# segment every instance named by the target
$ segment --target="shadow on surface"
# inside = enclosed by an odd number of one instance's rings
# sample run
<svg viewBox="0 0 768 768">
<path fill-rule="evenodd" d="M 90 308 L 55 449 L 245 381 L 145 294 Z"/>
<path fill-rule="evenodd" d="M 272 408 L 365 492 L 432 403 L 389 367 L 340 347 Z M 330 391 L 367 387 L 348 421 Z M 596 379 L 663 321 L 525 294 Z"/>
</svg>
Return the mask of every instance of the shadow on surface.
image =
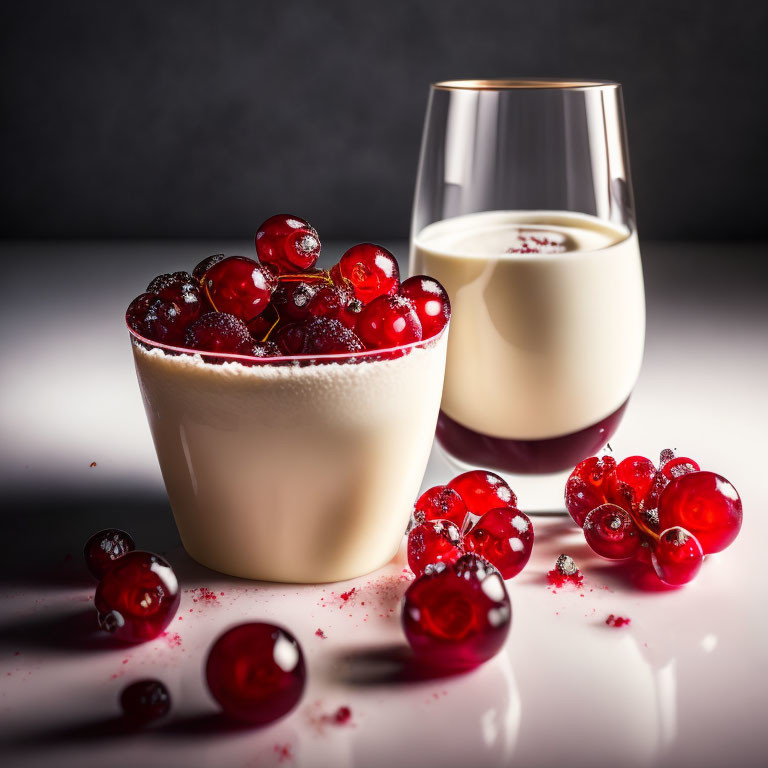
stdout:
<svg viewBox="0 0 768 768">
<path fill-rule="evenodd" d="M 96 585 L 84 565 L 82 553 L 84 543 L 93 532 L 110 527 L 122 528 L 132 535 L 139 548 L 163 553 L 178 547 L 180 542 L 165 494 L 138 493 L 124 488 L 116 488 L 110 495 L 60 495 L 46 488 L 39 493 L 9 493 L 4 500 L 2 520 L 6 542 L 12 542 L 12 546 L 7 545 L 0 561 L 0 581 L 17 586 L 43 586 L 53 589 Z"/>
<path fill-rule="evenodd" d="M 116 649 L 131 647 L 131 645 L 117 641 L 114 637 L 98 628 L 96 612 L 92 605 L 87 608 L 79 608 L 69 613 L 58 608 L 54 611 L 48 610 L 14 621 L 7 622 L 2 625 L 2 637 L 0 647 L 6 647 L 15 651 L 19 650 L 40 649 L 49 650 L 112 651 Z"/>
<path fill-rule="evenodd" d="M 590 566 L 590 573 L 604 578 L 615 585 L 625 589 L 643 592 L 666 592 L 678 590 L 682 587 L 669 586 L 660 581 L 652 567 L 646 563 L 634 561 L 613 562 L 609 561 L 595 560 Z"/>
<path fill-rule="evenodd" d="M 430 668 L 417 660 L 409 647 L 402 643 L 362 649 L 356 648 L 348 648 L 340 650 L 334 659 L 332 675 L 336 681 L 350 686 L 361 687 L 415 683 L 437 679 L 461 676 L 466 671 L 448 671 Z"/>
<path fill-rule="evenodd" d="M 92 743 L 103 740 L 112 740 L 135 735 L 144 730 L 120 716 L 113 716 L 48 730 L 25 734 L 12 742 L 16 746 L 28 746 L 43 747 L 82 742 Z"/>
<path fill-rule="evenodd" d="M 261 726 L 230 719 L 220 712 L 210 712 L 176 719 L 161 725 L 151 732 L 157 735 L 182 736 L 194 738 L 198 737 L 203 738 L 218 735 L 229 735 L 242 732 L 258 731 L 273 723 L 268 723 Z"/>
</svg>

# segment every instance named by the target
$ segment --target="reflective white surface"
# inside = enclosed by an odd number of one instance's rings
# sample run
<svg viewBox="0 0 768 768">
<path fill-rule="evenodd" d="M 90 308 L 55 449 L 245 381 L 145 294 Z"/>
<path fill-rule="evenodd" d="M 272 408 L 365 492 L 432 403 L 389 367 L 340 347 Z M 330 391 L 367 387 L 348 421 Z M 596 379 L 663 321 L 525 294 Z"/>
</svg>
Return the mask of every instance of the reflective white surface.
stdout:
<svg viewBox="0 0 768 768">
<path fill-rule="evenodd" d="M 764 584 L 768 515 L 763 436 L 768 425 L 765 384 L 768 379 L 767 313 L 760 283 L 742 269 L 720 270 L 721 249 L 643 244 L 649 292 L 647 352 L 640 380 L 612 448 L 618 456 L 673 447 L 731 479 L 742 495 L 746 522 L 733 547 L 708 559 L 698 580 L 684 589 L 648 591 L 628 569 L 591 558 L 581 535 L 565 517 L 536 517 L 534 555 L 524 572 L 508 583 L 513 606 L 513 626 L 505 651 L 476 672 L 443 679 L 416 679 L 404 673 L 398 602 L 408 583 L 403 552 L 387 567 L 362 579 L 322 587 L 270 585 L 226 578 L 194 564 L 180 549 L 167 506 L 132 367 L 129 344 L 120 319 L 122 308 L 154 272 L 186 266 L 215 249 L 201 244 L 29 246 L 13 247 L 7 281 L 19 280 L 45 260 L 44 314 L 31 310 L 25 293 L 3 304 L 2 453 L 4 548 L 0 602 L 0 735 L 4 765 L 150 766 L 289 765 L 324 766 L 681 766 L 764 765 L 768 739 L 764 716 L 768 703 L 768 618 Z M 303 701 L 289 717 L 262 730 L 230 729 L 220 721 L 202 680 L 206 650 L 224 627 L 250 618 L 279 621 L 295 634 L 307 655 L 308 685 Z M 184 590 L 211 589 L 216 601 L 187 590 L 168 635 L 141 646 L 119 648 L 91 632 L 93 585 L 84 573 L 79 548 L 89 533 L 108 524 L 131 529 L 141 547 L 166 551 Z M 117 697 L 124 684 L 144 676 L 158 676 L 170 687 L 175 706 L 168 720 L 140 734 L 126 734 L 117 725 Z M 571 554 L 585 573 L 584 588 L 552 591 L 544 578 L 560 551 Z M 423 486 L 446 481 L 453 473 L 435 451 Z M 349 724 L 327 722 L 342 704 L 353 710 Z M 761 252 L 733 246 L 730 265 Z M 631 618 L 627 628 L 605 626 L 610 613 Z"/>
</svg>

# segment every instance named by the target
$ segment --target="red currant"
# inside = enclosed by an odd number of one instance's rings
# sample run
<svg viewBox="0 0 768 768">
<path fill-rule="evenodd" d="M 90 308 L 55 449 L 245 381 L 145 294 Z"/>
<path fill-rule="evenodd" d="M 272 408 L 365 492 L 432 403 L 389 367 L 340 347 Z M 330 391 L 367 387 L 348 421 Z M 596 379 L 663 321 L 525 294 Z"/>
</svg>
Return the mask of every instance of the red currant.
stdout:
<svg viewBox="0 0 768 768">
<path fill-rule="evenodd" d="M 281 351 L 275 342 L 269 341 L 265 342 L 259 342 L 254 344 L 250 354 L 254 357 L 258 358 L 275 357 L 281 355 Z"/>
<path fill-rule="evenodd" d="M 152 325 L 157 321 L 154 303 L 158 302 L 157 297 L 152 293 L 146 292 L 141 294 L 131 301 L 126 311 L 126 322 L 131 329 L 146 338 L 156 341 L 161 341 L 153 335 Z"/>
<path fill-rule="evenodd" d="M 469 512 L 478 517 L 493 509 L 504 507 L 516 507 L 517 497 L 507 483 L 498 475 L 492 472 L 484 470 L 471 470 L 456 477 L 448 483 L 448 487 L 457 492 L 465 504 Z"/>
<path fill-rule="evenodd" d="M 262 313 L 247 323 L 250 334 L 257 340 L 263 340 L 267 338 L 278 323 L 280 319 L 274 306 L 271 302 Z"/>
<path fill-rule="evenodd" d="M 171 298 L 162 298 L 152 291 L 142 294 L 132 301 L 126 312 L 126 321 L 130 328 L 143 337 L 156 342 L 173 346 L 182 345 L 187 326 L 200 315 L 203 305 L 199 291 L 195 289 L 190 291 L 182 290 L 182 286 L 178 284 L 167 287 L 163 294 Z"/>
<path fill-rule="evenodd" d="M 180 601 L 178 582 L 171 566 L 160 556 L 148 552 L 134 551 L 121 556 L 104 575 L 97 588 L 94 600 L 95 606 L 99 614 L 99 624 L 101 628 L 111 633 L 119 640 L 130 642 L 141 642 L 152 639 L 161 633 L 174 617 Z"/>
<path fill-rule="evenodd" d="M 675 457 L 666 462 L 662 468 L 661 471 L 668 480 L 671 480 L 682 475 L 700 471 L 700 467 L 697 462 L 687 457 Z"/>
<path fill-rule="evenodd" d="M 199 288 L 198 282 L 187 272 L 183 271 L 179 271 L 174 273 L 167 273 L 156 276 L 147 286 L 147 292 L 153 293 L 162 299 L 176 301 L 180 293 L 189 292 L 197 292 Z"/>
<path fill-rule="evenodd" d="M 415 504 L 414 511 L 414 518 L 419 523 L 437 519 L 450 520 L 462 531 L 467 511 L 466 506 L 459 494 L 450 487 L 444 485 L 430 488 L 421 495 Z"/>
<path fill-rule="evenodd" d="M 212 312 L 203 315 L 186 330 L 185 346 L 190 349 L 213 353 L 250 355 L 253 347 L 254 341 L 245 323 L 235 316 L 221 312 Z"/>
<path fill-rule="evenodd" d="M 342 285 L 347 281 L 352 287 L 355 297 L 365 305 L 378 297 L 395 295 L 399 287 L 399 268 L 395 257 L 388 251 L 380 246 L 369 243 L 363 243 L 352 247 L 344 253 L 338 264 L 331 269 L 331 277 L 337 285 Z"/>
<path fill-rule="evenodd" d="M 642 500 L 640 506 L 640 512 L 645 516 L 651 515 L 651 520 L 658 517 L 657 509 L 660 497 L 664 489 L 669 482 L 663 471 L 658 471 L 655 476 L 645 496 Z M 658 530 L 657 526 L 654 530 Z"/>
<path fill-rule="evenodd" d="M 742 524 L 742 502 L 734 486 L 725 478 L 712 472 L 695 471 L 672 479 L 662 493 L 658 505 L 659 521 L 662 528 L 680 526 L 688 531 L 698 539 L 705 554 L 719 552 L 731 544 L 738 534 Z"/>
<path fill-rule="evenodd" d="M 306 320 L 310 313 L 310 302 L 318 289 L 318 287 L 302 281 L 300 282 L 288 282 L 280 283 L 272 296 L 272 304 L 278 312 L 282 323 L 300 322 Z"/>
<path fill-rule="evenodd" d="M 414 652 L 422 663 L 444 669 L 465 669 L 474 667 L 493 657 L 503 646 L 510 628 L 512 611 L 508 594 L 500 574 L 493 566 L 474 554 L 465 554 L 453 564 L 433 567 L 411 584 L 403 598 L 402 621 L 405 634 Z"/>
<path fill-rule="evenodd" d="M 306 674 L 302 651 L 296 639 L 287 631 L 273 624 L 252 622 L 238 625 L 228 630 L 215 641 L 209 653 L 206 665 L 206 676 L 208 687 L 226 715 L 235 719 L 259 725 L 271 722 L 283 716 L 296 706 L 304 691 Z"/>
<path fill-rule="evenodd" d="M 225 259 L 225 254 L 214 254 L 200 261 L 193 269 L 192 275 L 198 283 L 202 285 L 204 281 L 204 278 L 208 270 L 215 264 Z"/>
<path fill-rule="evenodd" d="M 651 551 L 651 557 L 654 568 L 660 580 L 670 586 L 680 586 L 693 580 L 701 568 L 704 555 L 701 545 L 695 536 L 681 527 L 672 527 L 663 531 Z"/>
<path fill-rule="evenodd" d="M 422 275 L 416 275 L 403 282 L 400 288 L 400 293 L 413 302 L 415 308 L 423 328 L 423 338 L 430 338 L 440 333 L 450 318 L 451 312 L 448 294 L 440 283 L 432 278 Z"/>
<path fill-rule="evenodd" d="M 336 319 L 319 318 L 307 324 L 303 350 L 305 354 L 317 354 L 321 355 L 363 351 L 365 347 L 356 333 Z"/>
<path fill-rule="evenodd" d="M 412 303 L 402 296 L 380 296 L 362 308 L 357 323 L 357 332 L 364 344 L 370 349 L 380 349 L 397 347 L 421 340 L 422 336 L 421 323 Z"/>
<path fill-rule="evenodd" d="M 362 306 L 361 302 L 355 298 L 351 291 L 342 286 L 330 286 L 326 285 L 318 289 L 309 303 L 309 313 L 316 318 L 323 317 L 337 319 L 351 329 L 355 329 Z"/>
<path fill-rule="evenodd" d="M 268 267 L 253 260 L 242 256 L 233 256 L 217 262 L 209 267 L 205 275 L 204 286 L 207 298 L 214 309 L 219 312 L 231 314 L 244 321 L 248 322 L 260 314 L 266 307 L 277 284 L 275 277 Z"/>
<path fill-rule="evenodd" d="M 440 562 L 447 564 L 452 564 L 462 555 L 463 549 L 460 530 L 454 523 L 447 520 L 433 520 L 416 525 L 409 533 L 407 549 L 408 563 L 410 568 L 417 577 L 423 574 L 427 566 Z"/>
<path fill-rule="evenodd" d="M 336 286 L 325 285 L 319 288 L 313 295 L 309 303 L 309 312 L 314 318 L 325 317 L 336 317 L 343 308 L 342 295 L 342 289 Z"/>
<path fill-rule="evenodd" d="M 656 475 L 656 467 L 650 459 L 642 456 L 630 456 L 621 461 L 616 467 L 616 478 L 618 482 L 624 483 L 632 489 L 633 500 L 638 503 L 643 500 L 650 489 Z"/>
<path fill-rule="evenodd" d="M 317 231 L 305 220 L 290 214 L 279 214 L 271 217 L 261 224 L 255 236 L 255 245 L 259 260 L 272 266 L 280 273 L 303 272 L 311 269 L 317 261 L 321 250 L 321 244 Z"/>
<path fill-rule="evenodd" d="M 668 448 L 664 448 L 660 453 L 659 464 L 659 470 L 663 469 L 666 463 L 670 461 L 674 458 L 674 451 Z"/>
<path fill-rule="evenodd" d="M 136 724 L 143 724 L 166 716 L 171 708 L 171 697 L 166 687 L 161 681 L 154 679 L 147 679 L 134 682 L 122 690 L 120 697 L 120 704 L 126 718 Z"/>
<path fill-rule="evenodd" d="M 590 511 L 585 518 L 583 526 L 586 541 L 595 553 L 608 559 L 618 560 L 629 559 L 635 556 L 642 544 L 642 538 L 639 529 L 628 512 L 615 504 L 606 503 Z"/>
<path fill-rule="evenodd" d="M 525 566 L 530 558 L 534 539 L 534 531 L 530 520 L 525 514 L 514 508 L 507 507 L 491 510 L 485 513 L 465 537 L 465 545 L 467 549 L 480 555 L 497 568 L 505 580 L 516 576 Z"/>
<path fill-rule="evenodd" d="M 628 501 L 625 497 L 622 488 L 617 481 L 616 472 L 616 463 L 612 456 L 606 455 L 601 458 L 591 457 L 584 460 L 577 465 L 566 482 L 565 503 L 567 510 L 576 523 L 581 527 L 587 514 L 596 507 L 606 502 L 615 503 L 621 506 L 629 506 Z"/>
<path fill-rule="evenodd" d="M 84 555 L 87 567 L 94 577 L 100 580 L 113 563 L 128 552 L 135 550 L 135 542 L 129 534 L 119 529 L 106 529 L 93 534 L 87 541 L 84 547 Z"/>
<path fill-rule="evenodd" d="M 298 355 L 303 353 L 306 336 L 306 325 L 297 323 L 293 323 L 285 326 L 279 327 L 272 337 L 279 348 L 282 354 L 287 356 Z"/>
</svg>

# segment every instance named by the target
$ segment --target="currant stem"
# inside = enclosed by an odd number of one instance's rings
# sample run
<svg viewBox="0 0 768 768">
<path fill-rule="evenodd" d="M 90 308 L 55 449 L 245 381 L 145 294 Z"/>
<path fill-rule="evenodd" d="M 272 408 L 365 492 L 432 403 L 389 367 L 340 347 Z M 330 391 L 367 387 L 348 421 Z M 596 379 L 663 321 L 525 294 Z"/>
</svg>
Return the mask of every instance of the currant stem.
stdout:
<svg viewBox="0 0 768 768">
<path fill-rule="evenodd" d="M 206 280 L 205 287 L 205 294 L 209 302 L 215 311 L 217 312 L 219 311 L 214 302 L 210 293 L 209 288 L 209 287 Z"/>
<path fill-rule="evenodd" d="M 288 273 L 284 274 L 278 275 L 278 281 L 289 281 L 294 282 L 306 280 L 308 275 L 305 273 Z M 333 281 L 327 271 L 324 271 L 320 277 L 326 284 L 333 286 Z M 317 275 L 310 275 L 313 277 Z"/>
<path fill-rule="evenodd" d="M 268 341 L 269 337 L 280 321 L 280 315 L 278 309 L 273 306 L 276 317 L 275 322 L 271 325 L 262 339 L 260 339 L 261 343 Z"/>
<path fill-rule="evenodd" d="M 658 542 L 660 537 L 657 533 L 650 529 L 636 513 L 633 505 L 631 503 L 629 513 L 636 525 L 640 528 L 641 532 L 652 538 Z"/>
</svg>

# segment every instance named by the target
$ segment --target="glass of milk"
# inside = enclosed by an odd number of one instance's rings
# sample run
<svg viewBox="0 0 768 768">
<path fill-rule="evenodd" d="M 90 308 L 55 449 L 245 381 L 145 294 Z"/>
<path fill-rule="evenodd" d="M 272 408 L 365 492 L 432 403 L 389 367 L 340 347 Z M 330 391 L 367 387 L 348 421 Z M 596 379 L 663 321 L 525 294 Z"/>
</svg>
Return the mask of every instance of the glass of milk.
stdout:
<svg viewBox="0 0 768 768">
<path fill-rule="evenodd" d="M 606 81 L 473 80 L 440 82 L 431 87 L 423 136 L 412 220 L 410 271 L 435 276 L 448 290 L 453 309 L 443 395 L 437 433 L 440 444 L 452 462 L 460 466 L 481 466 L 519 477 L 568 471 L 582 459 L 602 450 L 619 425 L 640 370 L 644 346 L 645 304 L 620 84 Z"/>
</svg>

